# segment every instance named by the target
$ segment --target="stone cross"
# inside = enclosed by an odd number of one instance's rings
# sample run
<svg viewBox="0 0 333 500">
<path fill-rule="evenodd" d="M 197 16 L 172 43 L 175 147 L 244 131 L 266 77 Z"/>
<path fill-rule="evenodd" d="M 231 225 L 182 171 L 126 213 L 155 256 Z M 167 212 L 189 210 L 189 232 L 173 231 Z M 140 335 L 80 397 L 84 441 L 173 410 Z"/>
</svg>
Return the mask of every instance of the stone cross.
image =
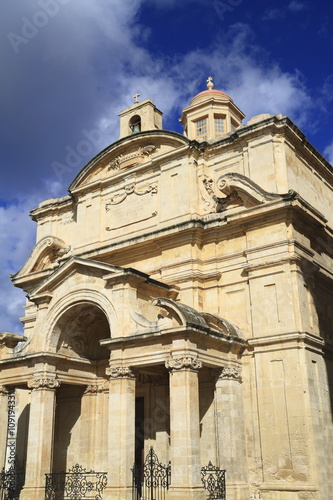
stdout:
<svg viewBox="0 0 333 500">
<path fill-rule="evenodd" d="M 214 86 L 213 81 L 213 77 L 211 76 L 209 76 L 206 82 L 207 84 L 207 89 L 211 90 L 211 88 L 212 90 Z"/>
<path fill-rule="evenodd" d="M 138 103 L 138 97 L 142 94 L 139 94 L 138 92 L 133 96 L 135 100 L 135 101 L 133 102 Z"/>
</svg>

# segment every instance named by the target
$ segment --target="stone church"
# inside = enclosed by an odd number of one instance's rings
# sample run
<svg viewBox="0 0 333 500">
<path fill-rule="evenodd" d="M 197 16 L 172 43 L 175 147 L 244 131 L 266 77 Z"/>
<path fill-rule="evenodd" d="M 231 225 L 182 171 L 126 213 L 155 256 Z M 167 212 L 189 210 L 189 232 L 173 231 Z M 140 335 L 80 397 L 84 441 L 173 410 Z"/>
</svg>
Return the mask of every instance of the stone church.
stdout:
<svg viewBox="0 0 333 500">
<path fill-rule="evenodd" d="M 199 500 L 210 499 L 245 500 L 327 500 L 332 497 L 333 307 L 333 169 L 290 119 L 282 115 L 260 114 L 243 123 L 244 114 L 227 94 L 215 89 L 210 76 L 206 89 L 196 95 L 181 113 L 184 135 L 162 129 L 162 114 L 150 99 L 138 101 L 120 114 L 120 138 L 93 158 L 70 183 L 68 196 L 44 201 L 30 213 L 37 226 L 36 244 L 25 264 L 12 278 L 13 284 L 27 292 L 23 337 L 8 333 L 0 334 L 0 457 L 3 496 L 23 500 L 86 498 L 109 500 Z M 165 473 L 161 493 L 142 491 L 143 471 L 135 479 L 135 469 L 143 466 L 150 451 L 158 474 Z M 74 493 L 67 484 L 82 480 L 80 493 Z M 62 480 L 62 493 L 56 493 L 55 478 Z M 5 484 L 8 477 L 15 487 Z"/>
</svg>

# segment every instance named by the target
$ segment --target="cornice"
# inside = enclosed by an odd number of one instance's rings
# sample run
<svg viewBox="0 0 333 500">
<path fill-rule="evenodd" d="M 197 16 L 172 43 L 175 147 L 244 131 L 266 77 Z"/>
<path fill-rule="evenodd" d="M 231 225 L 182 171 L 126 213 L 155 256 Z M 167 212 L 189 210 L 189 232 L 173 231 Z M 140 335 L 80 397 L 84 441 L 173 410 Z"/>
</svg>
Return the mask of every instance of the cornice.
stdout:
<svg viewBox="0 0 333 500">
<path fill-rule="evenodd" d="M 321 353 L 322 353 L 325 346 L 325 340 L 318 336 L 309 332 L 289 332 L 267 336 L 252 338 L 248 339 L 247 343 L 249 347 L 249 352 L 254 351 L 255 352 L 263 350 L 261 349 L 267 350 L 267 348 L 282 349 L 282 344 L 284 344 L 287 349 L 303 347 L 302 345 Z"/>
<path fill-rule="evenodd" d="M 233 132 L 228 134 L 220 140 L 208 145 L 207 146 L 207 153 L 211 153 L 216 149 L 235 143 L 239 139 L 248 140 L 251 135 L 256 134 L 262 130 L 266 131 L 274 129 L 279 133 L 281 133 L 281 129 L 285 129 L 286 133 L 304 149 L 308 153 L 315 157 L 315 158 L 325 169 L 328 173 L 333 174 L 333 167 L 326 159 L 306 138 L 305 134 L 286 116 L 280 114 L 278 115 L 274 115 L 254 123 L 247 123 L 238 128 Z"/>
</svg>

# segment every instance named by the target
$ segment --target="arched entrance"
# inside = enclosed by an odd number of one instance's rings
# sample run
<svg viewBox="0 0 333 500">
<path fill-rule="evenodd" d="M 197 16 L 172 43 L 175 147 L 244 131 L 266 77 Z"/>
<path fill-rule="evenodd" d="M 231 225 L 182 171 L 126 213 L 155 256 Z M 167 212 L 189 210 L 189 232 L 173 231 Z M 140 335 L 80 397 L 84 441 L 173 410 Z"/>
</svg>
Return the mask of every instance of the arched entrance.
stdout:
<svg viewBox="0 0 333 500">
<path fill-rule="evenodd" d="M 105 376 L 105 367 L 108 366 L 109 350 L 99 344 L 101 339 L 110 338 L 110 329 L 108 320 L 104 312 L 98 306 L 88 302 L 79 302 L 66 309 L 57 322 L 52 333 L 57 337 L 56 354 L 61 358 L 57 364 L 57 371 L 64 379 L 63 371 L 67 370 L 72 375 L 57 388 L 53 456 L 53 465 L 52 469 L 54 473 L 68 470 L 77 463 L 88 470 L 92 469 L 101 470 L 106 468 L 107 447 L 105 443 L 106 435 L 103 436 L 103 426 L 107 424 L 107 397 L 108 387 Z"/>
<path fill-rule="evenodd" d="M 57 353 L 88 359 L 95 361 L 109 358 L 109 350 L 99 344 L 100 340 L 110 337 L 110 329 L 108 321 L 103 311 L 97 306 L 90 303 L 78 303 L 69 308 L 60 318 L 55 327 L 59 336 L 57 347 Z"/>
</svg>

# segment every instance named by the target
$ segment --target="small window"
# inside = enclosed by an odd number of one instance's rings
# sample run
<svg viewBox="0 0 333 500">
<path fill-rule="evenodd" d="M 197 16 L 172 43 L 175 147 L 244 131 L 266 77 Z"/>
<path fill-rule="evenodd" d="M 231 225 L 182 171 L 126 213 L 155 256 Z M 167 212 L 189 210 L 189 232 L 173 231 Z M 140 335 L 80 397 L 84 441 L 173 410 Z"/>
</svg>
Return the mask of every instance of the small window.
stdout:
<svg viewBox="0 0 333 500">
<path fill-rule="evenodd" d="M 214 117 L 214 128 L 215 138 L 217 138 L 225 134 L 226 130 L 225 129 L 225 117 L 221 116 L 217 116 L 219 117 Z"/>
<path fill-rule="evenodd" d="M 203 119 L 201 119 L 196 122 L 196 137 L 199 139 L 203 140 L 207 140 L 207 119 L 205 118 Z"/>
</svg>

